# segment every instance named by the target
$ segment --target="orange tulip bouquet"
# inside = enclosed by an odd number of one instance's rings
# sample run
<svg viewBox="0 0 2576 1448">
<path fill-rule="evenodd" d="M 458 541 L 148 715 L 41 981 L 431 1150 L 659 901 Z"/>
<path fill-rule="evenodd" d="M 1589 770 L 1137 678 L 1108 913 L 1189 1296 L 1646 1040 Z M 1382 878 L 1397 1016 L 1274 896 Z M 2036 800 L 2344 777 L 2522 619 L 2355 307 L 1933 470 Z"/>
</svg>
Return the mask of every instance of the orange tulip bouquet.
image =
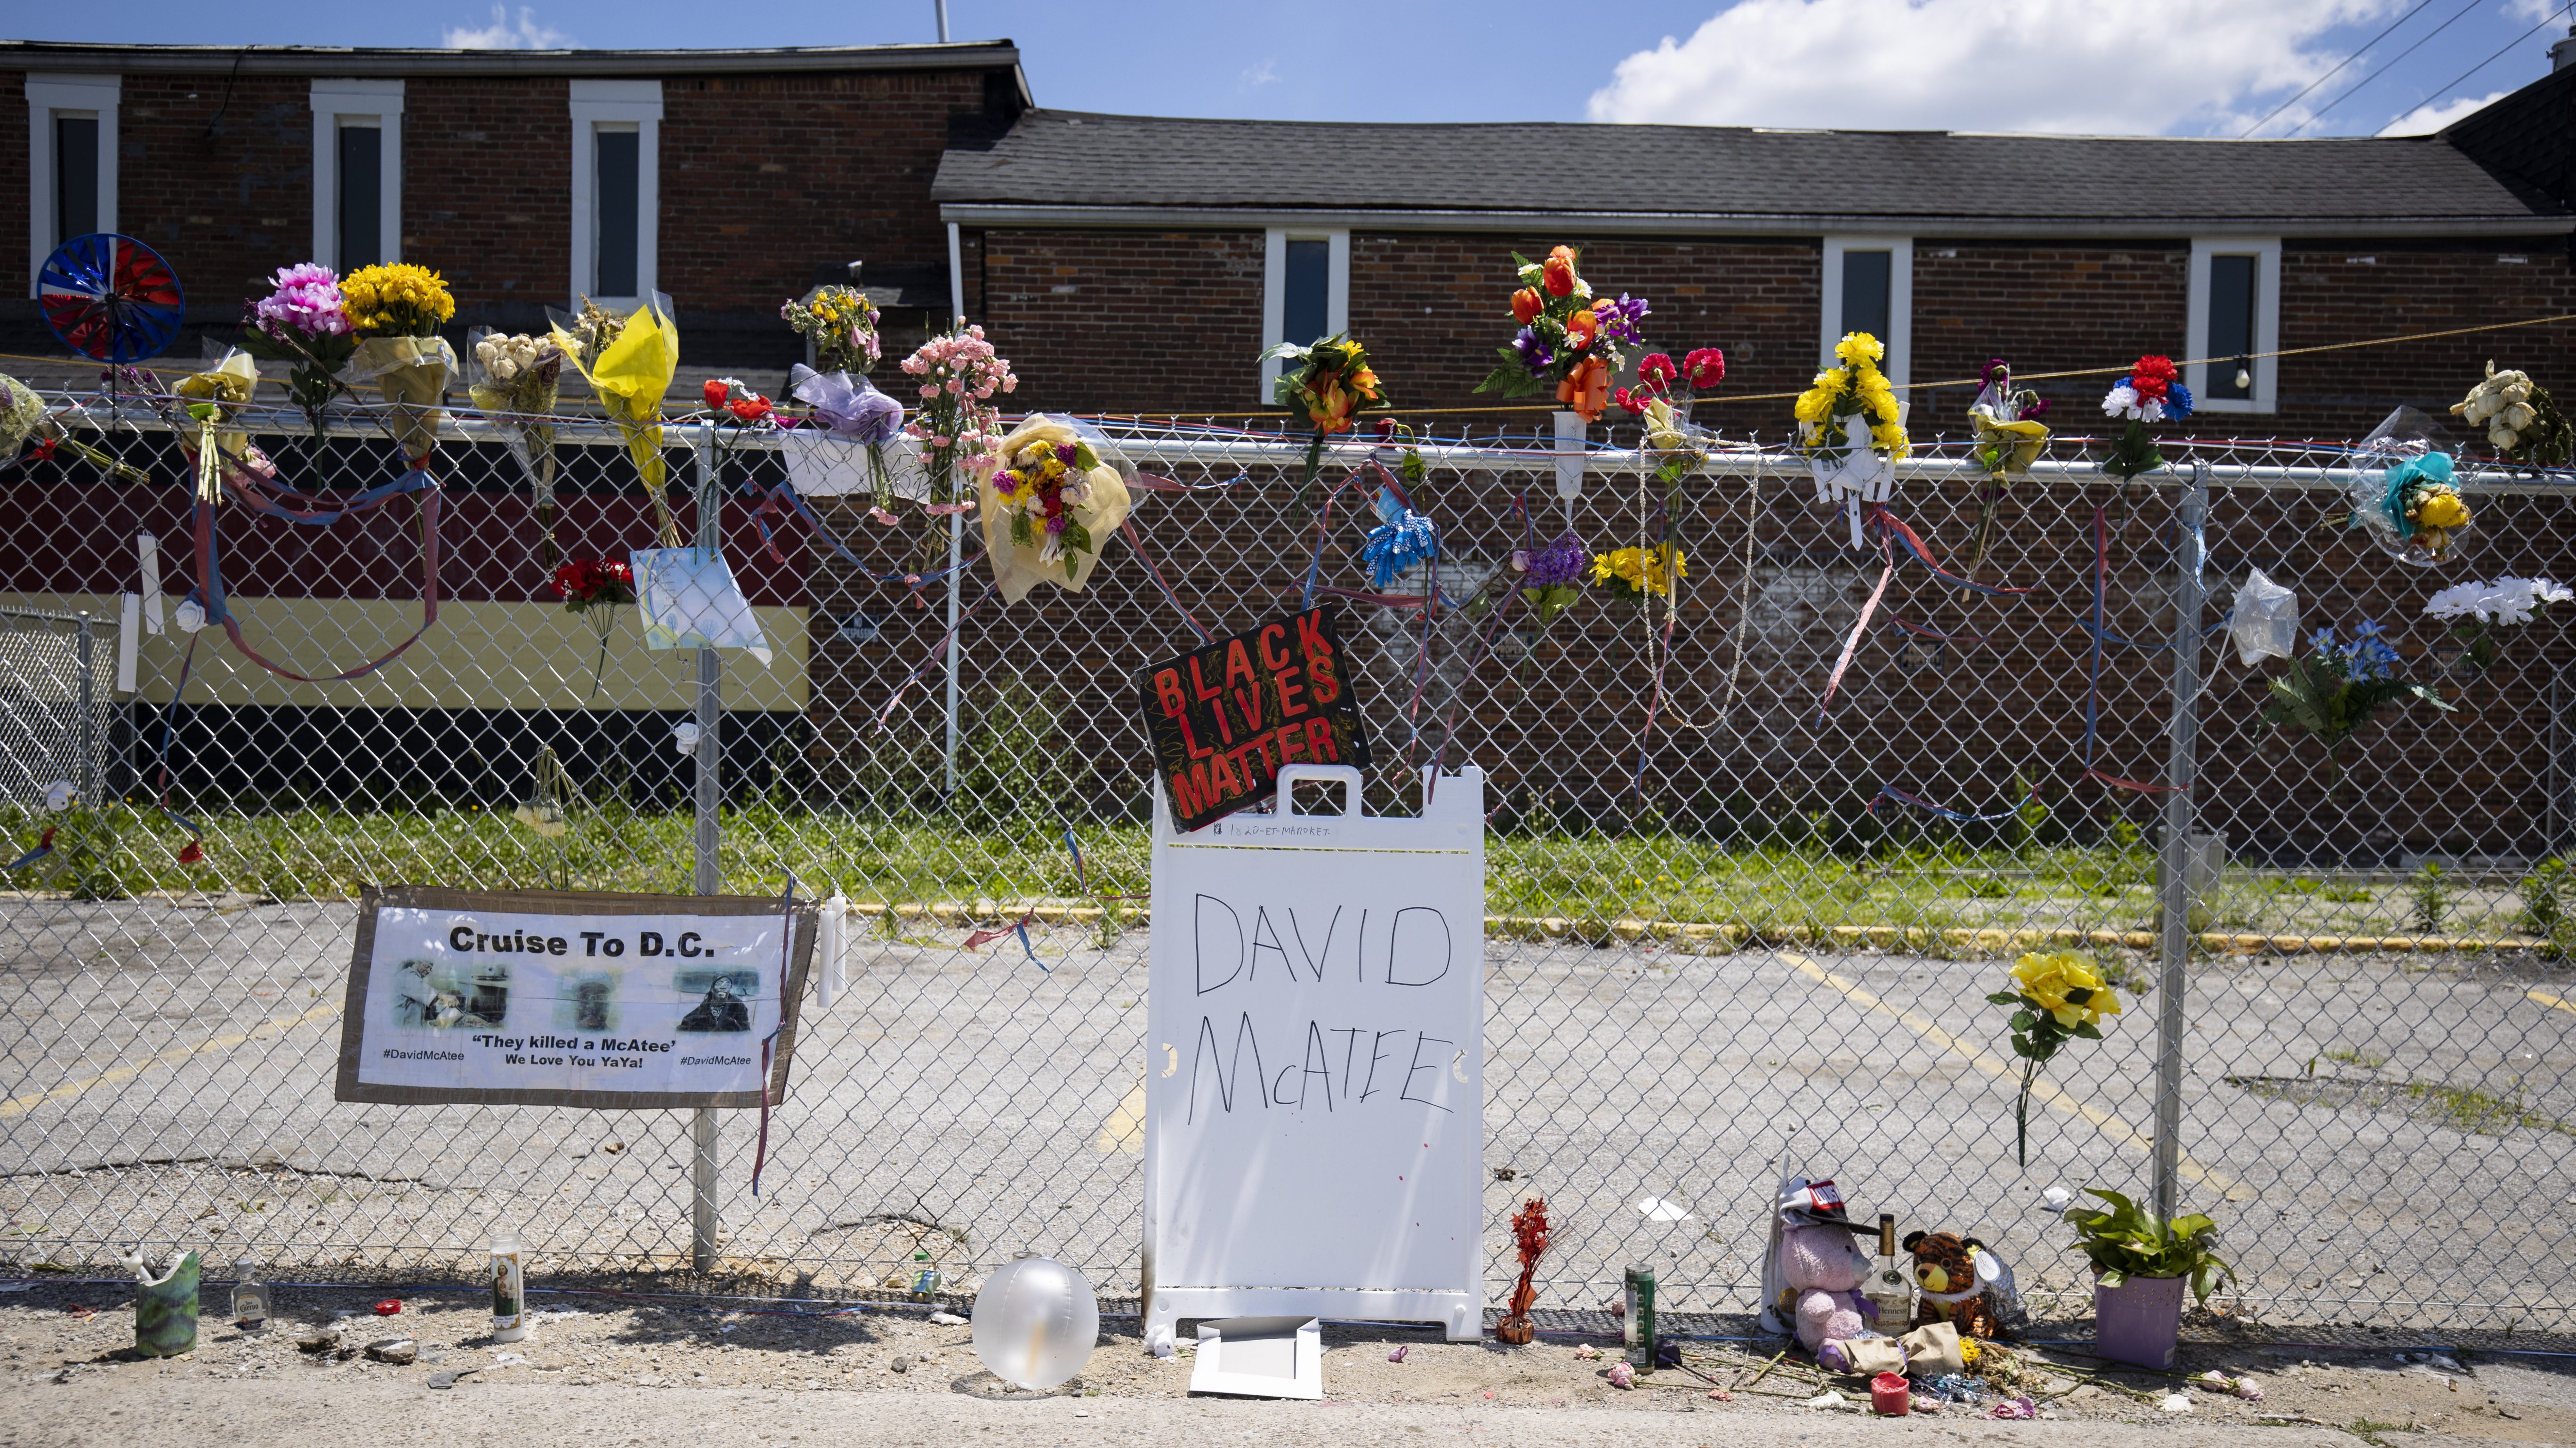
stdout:
<svg viewBox="0 0 2576 1448">
<path fill-rule="evenodd" d="M 1614 375 L 1625 363 L 1624 347 L 1643 344 L 1639 323 L 1649 313 L 1646 299 L 1597 300 L 1576 269 L 1577 250 L 1557 245 L 1541 263 L 1512 254 L 1522 285 L 1511 297 L 1511 313 L 1521 329 L 1512 341 L 1498 350 L 1504 360 L 1475 389 L 1508 397 L 1533 396 L 1552 383 L 1557 401 L 1589 422 L 1596 421 L 1612 400 Z"/>
<path fill-rule="evenodd" d="M 1274 402 L 1305 411 L 1315 430 L 1305 460 L 1299 491 L 1301 501 L 1319 469 L 1322 449 L 1327 437 L 1352 430 L 1358 411 L 1387 406 L 1385 391 L 1360 342 L 1338 333 L 1309 345 L 1283 343 L 1262 353 L 1262 360 L 1281 359 L 1284 364 L 1275 384 Z"/>
</svg>

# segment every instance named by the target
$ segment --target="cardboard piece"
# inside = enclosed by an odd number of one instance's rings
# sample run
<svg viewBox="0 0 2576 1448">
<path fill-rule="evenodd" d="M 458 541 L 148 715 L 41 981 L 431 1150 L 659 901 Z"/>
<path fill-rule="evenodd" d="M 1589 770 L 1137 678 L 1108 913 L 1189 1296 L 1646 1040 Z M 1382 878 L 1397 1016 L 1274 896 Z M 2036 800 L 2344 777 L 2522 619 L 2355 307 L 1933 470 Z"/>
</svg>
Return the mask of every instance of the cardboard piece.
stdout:
<svg viewBox="0 0 2576 1448">
<path fill-rule="evenodd" d="M 1472 767 L 1440 778 L 1420 819 L 1361 815 L 1358 770 L 1297 764 L 1281 771 L 1279 813 L 1232 816 L 1190 833 L 1177 828 L 1158 793 L 1153 852 L 1145 1175 L 1145 1333 L 1153 1352 L 1169 1354 L 1179 1321 L 1261 1313 L 1441 1323 L 1452 1341 L 1481 1336 L 1484 1294 L 1482 1117 L 1484 851 L 1483 774 Z M 1343 814 L 1299 814 L 1293 786 L 1306 777 L 1344 785 Z"/>
<path fill-rule="evenodd" d="M 1323 1397 L 1319 1319 L 1293 1316 L 1237 1317 L 1199 1323 L 1198 1345 L 1189 1387 L 1191 1392 L 1317 1400 Z"/>
<path fill-rule="evenodd" d="M 1337 633 L 1338 608 L 1328 602 L 1147 668 L 1139 676 L 1141 706 L 1156 757 L 1158 809 L 1167 809 L 1182 831 L 1192 831 L 1273 796 L 1281 770 L 1300 762 L 1367 768 L 1371 760 L 1351 682 L 1351 671 Z"/>
</svg>

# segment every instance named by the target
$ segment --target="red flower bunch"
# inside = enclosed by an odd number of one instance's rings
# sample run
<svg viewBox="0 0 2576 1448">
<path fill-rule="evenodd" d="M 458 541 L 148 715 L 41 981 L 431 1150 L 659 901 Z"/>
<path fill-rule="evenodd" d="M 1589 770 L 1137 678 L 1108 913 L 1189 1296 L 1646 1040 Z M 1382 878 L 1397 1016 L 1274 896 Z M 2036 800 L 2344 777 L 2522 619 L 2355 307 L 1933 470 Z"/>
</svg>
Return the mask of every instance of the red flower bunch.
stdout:
<svg viewBox="0 0 2576 1448">
<path fill-rule="evenodd" d="M 1723 352 L 1714 347 L 1692 350 L 1678 368 L 1670 356 L 1659 352 L 1646 355 L 1638 363 L 1638 384 L 1634 389 L 1622 388 L 1615 391 L 1614 400 L 1633 416 L 1643 416 L 1651 404 L 1668 398 L 1675 380 L 1684 380 L 1693 392 L 1714 389 L 1723 379 L 1725 371 Z"/>
<path fill-rule="evenodd" d="M 1511 1226 L 1520 1269 L 1510 1300 L 1510 1317 L 1525 1318 L 1536 1297 L 1533 1279 L 1535 1268 L 1549 1244 L 1551 1231 L 1543 1198 L 1527 1199 L 1523 1209 L 1513 1215 Z"/>
<path fill-rule="evenodd" d="M 633 603 L 636 599 L 632 569 L 627 562 L 607 559 L 567 561 L 556 570 L 552 582 L 555 592 L 564 600 L 569 611 L 580 612 L 592 607 Z"/>
<path fill-rule="evenodd" d="M 2141 401 L 2164 401 L 2180 376 L 2179 370 L 2169 357 L 2158 355 L 2145 355 L 2138 359 L 2130 374 L 2129 383 Z"/>
<path fill-rule="evenodd" d="M 755 425 L 768 418 L 774 409 L 774 403 L 738 379 L 728 378 L 710 378 L 703 384 L 702 393 L 707 410 L 720 415 L 719 420 L 728 415 L 739 425 Z"/>
</svg>

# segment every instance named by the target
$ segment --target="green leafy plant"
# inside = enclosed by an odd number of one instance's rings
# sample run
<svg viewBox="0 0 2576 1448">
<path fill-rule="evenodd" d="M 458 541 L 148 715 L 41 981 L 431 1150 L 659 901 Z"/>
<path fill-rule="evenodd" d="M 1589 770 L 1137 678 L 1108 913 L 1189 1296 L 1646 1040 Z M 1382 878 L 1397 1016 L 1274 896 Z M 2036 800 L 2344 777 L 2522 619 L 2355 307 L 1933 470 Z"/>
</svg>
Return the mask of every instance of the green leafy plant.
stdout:
<svg viewBox="0 0 2576 1448">
<path fill-rule="evenodd" d="M 2445 872 L 2439 863 L 2426 859 L 2415 873 L 2410 885 L 2417 925 L 2427 935 L 2440 933 L 2450 910 L 2455 891 L 2445 882 Z"/>
<path fill-rule="evenodd" d="M 2326 747 L 2330 762 L 2341 745 L 2370 722 L 2379 705 L 2393 700 L 2418 699 L 2448 713 L 2456 709 L 2430 687 L 2394 678 L 2392 668 L 2400 657 L 2373 621 L 2357 625 L 2352 643 L 2341 643 L 2332 628 L 2319 630 L 2311 639 L 2313 652 L 2270 683 L 2270 697 L 2262 713 L 2267 722 L 2299 728 L 2316 736 Z"/>
<path fill-rule="evenodd" d="M 2186 1278 L 2202 1306 L 2219 1281 L 2235 1282 L 2232 1269 L 2216 1255 L 2217 1224 L 2205 1214 L 2190 1214 L 2167 1221 L 2118 1192 L 2087 1187 L 2087 1193 L 2109 1203 L 2109 1210 L 2070 1206 L 2062 1216 L 2078 1233 L 2077 1246 L 2096 1267 L 2102 1287 L 2118 1287 L 2131 1278 Z"/>
<path fill-rule="evenodd" d="M 2576 879 L 2571 879 L 2570 866 L 2561 858 L 2555 856 L 2536 862 L 2516 886 L 2524 904 L 2518 923 L 2527 932 L 2549 940 L 2552 953 L 2565 954 L 2572 933 L 2576 933 L 2576 920 L 2571 920 L 2568 904 L 2571 888 L 2576 888 Z"/>
</svg>

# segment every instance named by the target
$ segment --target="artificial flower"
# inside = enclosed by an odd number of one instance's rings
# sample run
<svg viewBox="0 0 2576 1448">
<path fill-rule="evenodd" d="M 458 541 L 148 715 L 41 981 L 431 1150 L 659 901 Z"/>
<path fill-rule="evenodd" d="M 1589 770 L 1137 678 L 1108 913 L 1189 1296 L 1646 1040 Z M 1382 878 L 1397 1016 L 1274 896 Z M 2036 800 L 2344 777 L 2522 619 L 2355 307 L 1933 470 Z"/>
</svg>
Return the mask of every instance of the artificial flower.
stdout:
<svg viewBox="0 0 2576 1448">
<path fill-rule="evenodd" d="M 2439 621 L 2471 620 L 2513 625 L 2531 623 L 2540 607 L 2576 599 L 2576 592 L 2547 578 L 2521 578 L 2507 575 L 2490 582 L 2471 581 L 2440 590 L 2427 598 L 2423 612 Z"/>
<path fill-rule="evenodd" d="M 1566 318 L 1565 324 L 1569 347 L 1578 350 L 1590 347 L 1599 328 L 1599 321 L 1596 313 L 1589 309 L 1577 309 Z"/>
<path fill-rule="evenodd" d="M 1558 247 L 1543 264 L 1541 271 L 1543 285 L 1550 296 L 1565 297 L 1574 293 L 1577 278 L 1573 257 L 1567 248 Z"/>
<path fill-rule="evenodd" d="M 917 379 L 923 404 L 905 424 L 906 434 L 927 444 L 925 461 L 937 503 L 953 502 L 961 488 L 960 468 L 982 476 L 999 463 L 992 448 L 1000 440 L 999 410 L 990 399 L 1014 391 L 1018 380 L 1006 359 L 1000 358 L 979 324 L 929 338 L 900 364 L 904 373 Z"/>
<path fill-rule="evenodd" d="M 1590 422 L 1613 401 L 1612 373 L 1626 363 L 1625 347 L 1642 342 L 1639 323 L 1649 310 L 1646 300 L 1623 295 L 1616 301 L 1597 301 L 1577 269 L 1577 254 L 1572 247 L 1557 246 L 1538 263 L 1514 253 L 1513 259 L 1521 286 L 1512 296 L 1512 311 L 1520 330 L 1499 350 L 1504 360 L 1475 389 L 1515 397 L 1542 393 L 1552 383 L 1558 399 Z"/>
<path fill-rule="evenodd" d="M 1513 292 L 1510 310 L 1515 321 L 1523 325 L 1530 323 L 1544 310 L 1545 303 L 1540 293 L 1534 288 L 1525 287 Z"/>
<path fill-rule="evenodd" d="M 1643 602 L 1652 597 L 1672 598 L 1677 581 L 1687 575 L 1686 560 L 1677 546 L 1667 543 L 1648 548 L 1630 547 L 1595 556 L 1592 561 L 1592 581 L 1607 587 L 1614 596 L 1632 602 Z"/>
<path fill-rule="evenodd" d="M 1651 353 L 1640 359 L 1637 369 L 1640 391 L 1649 394 L 1659 394 L 1666 390 L 1679 374 L 1670 356 L 1663 353 Z M 1698 387 L 1695 380 L 1692 385 Z"/>
<path fill-rule="evenodd" d="M 2073 952 L 2024 954 L 2011 973 L 2023 992 L 2051 1014 L 2060 1026 L 2071 1028 L 2083 1023 L 2099 1024 L 2104 1015 L 2119 1015 L 2121 1008 L 2115 993 L 2089 961 Z"/>
<path fill-rule="evenodd" d="M 1698 391 L 1707 391 L 1719 386 L 1726 374 L 1725 358 L 1722 350 L 1715 348 L 1698 348 L 1688 353 L 1684 359 L 1683 371 L 1689 386 Z"/>
</svg>

